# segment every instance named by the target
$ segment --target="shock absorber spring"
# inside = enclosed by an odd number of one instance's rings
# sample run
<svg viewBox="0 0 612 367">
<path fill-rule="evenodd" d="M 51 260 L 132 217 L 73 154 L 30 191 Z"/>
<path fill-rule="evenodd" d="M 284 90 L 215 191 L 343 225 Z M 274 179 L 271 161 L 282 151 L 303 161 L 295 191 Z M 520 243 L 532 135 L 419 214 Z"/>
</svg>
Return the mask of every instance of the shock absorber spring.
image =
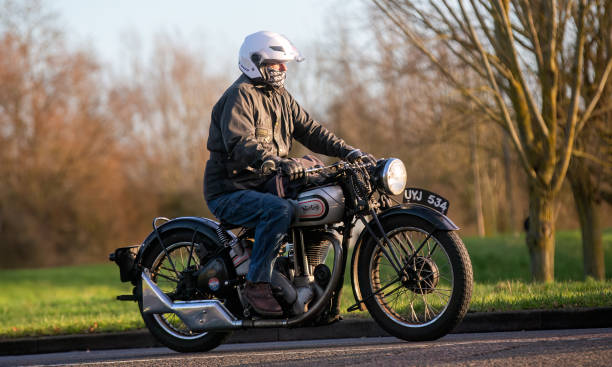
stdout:
<svg viewBox="0 0 612 367">
<path fill-rule="evenodd" d="M 220 239 L 224 246 L 229 246 L 231 241 L 231 239 L 227 234 L 224 228 L 220 225 L 218 225 L 215 230 L 219 239 Z"/>
</svg>

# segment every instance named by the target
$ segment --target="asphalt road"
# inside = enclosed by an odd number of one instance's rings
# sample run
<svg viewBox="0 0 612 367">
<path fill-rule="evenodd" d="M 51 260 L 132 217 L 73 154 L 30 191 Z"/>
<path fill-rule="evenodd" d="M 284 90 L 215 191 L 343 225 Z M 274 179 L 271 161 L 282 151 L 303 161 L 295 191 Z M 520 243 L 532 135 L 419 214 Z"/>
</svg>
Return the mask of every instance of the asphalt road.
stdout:
<svg viewBox="0 0 612 367">
<path fill-rule="evenodd" d="M 113 366 L 254 366 L 342 366 L 365 365 L 392 366 L 455 366 L 459 365 L 480 366 L 612 366 L 612 328 L 600 329 L 584 329 L 490 333 L 452 334 L 434 342 L 408 343 L 391 337 L 317 340 L 286 342 L 235 344 L 223 345 L 209 353 L 189 354 L 179 354 L 164 348 L 151 348 L 61 353 L 0 357 L 0 366 L 66 365 Z"/>
</svg>

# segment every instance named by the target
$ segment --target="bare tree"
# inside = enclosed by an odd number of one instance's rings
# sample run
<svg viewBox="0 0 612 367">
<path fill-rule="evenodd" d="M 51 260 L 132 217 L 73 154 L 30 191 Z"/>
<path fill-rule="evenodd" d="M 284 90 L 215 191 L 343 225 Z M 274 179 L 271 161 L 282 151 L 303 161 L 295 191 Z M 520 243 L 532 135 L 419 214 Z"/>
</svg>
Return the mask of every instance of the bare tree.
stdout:
<svg viewBox="0 0 612 367">
<path fill-rule="evenodd" d="M 0 147 L 0 240 L 6 255 L 0 261 L 0 267 L 47 266 L 102 260 L 116 246 L 139 240 L 150 230 L 150 220 L 155 216 L 206 215 L 202 191 L 202 175 L 206 158 L 205 140 L 211 107 L 220 94 L 224 82 L 207 74 L 202 55 L 192 50 L 180 39 L 160 35 L 149 61 L 137 60 L 128 73 L 119 78 L 107 77 L 106 71 L 88 51 L 70 46 L 64 39 L 60 18 L 48 12 L 38 0 L 21 3 L 0 0 Z"/>
<path fill-rule="evenodd" d="M 601 94 L 601 98 L 588 122 L 577 140 L 568 174 L 581 227 L 583 247 L 584 276 L 605 280 L 604 250 L 600 214 L 602 201 L 612 202 L 612 197 L 605 191 L 610 190 L 612 178 L 612 79 L 610 77 Z M 588 100 L 598 93 L 598 82 L 607 64 L 612 57 L 612 2 L 597 0 L 591 1 L 587 9 L 585 28 L 584 67 L 580 71 L 583 75 L 582 99 Z M 565 78 L 571 78 L 575 70 L 565 66 Z M 561 102 L 568 104 L 567 100 Z"/>
<path fill-rule="evenodd" d="M 599 100 L 612 68 L 612 60 L 608 60 L 595 83 L 595 92 L 589 99 L 581 98 L 583 79 L 584 55 L 587 1 L 555 0 L 541 1 L 511 0 L 474 0 L 454 2 L 442 1 L 417 2 L 394 0 L 373 0 L 374 4 L 411 43 L 428 56 L 430 60 L 456 87 L 508 133 L 528 179 L 529 201 L 529 229 L 527 237 L 533 279 L 537 281 L 550 281 L 554 279 L 554 245 L 555 217 L 553 205 L 565 179 L 576 140 L 586 124 Z M 469 67 L 480 76 L 479 90 L 487 92 L 487 98 L 482 98 L 450 69 L 444 66 L 421 35 L 412 26 L 413 22 L 447 47 L 462 64 Z M 558 59 L 567 55 L 574 55 L 571 64 L 576 71 L 570 80 L 562 78 Z M 568 93 L 569 104 L 560 119 L 559 97 Z"/>
<path fill-rule="evenodd" d="M 317 62 L 321 67 L 317 75 L 327 88 L 323 94 L 326 98 L 318 106 L 327 106 L 326 120 L 333 123 L 332 128 L 350 143 L 363 148 L 378 156 L 392 156 L 402 158 L 407 166 L 410 186 L 420 186 L 435 190 L 448 197 L 453 205 L 452 216 L 462 228 L 477 230 L 479 224 L 475 213 L 482 212 L 480 224 L 481 231 L 487 234 L 508 230 L 511 223 L 503 214 L 508 208 L 508 200 L 502 187 L 510 188 L 523 178 L 517 170 L 513 154 L 508 154 L 508 168 L 513 179 L 504 182 L 501 169 L 504 156 L 496 150 L 502 143 L 502 131 L 495 125 L 483 123 L 479 124 L 480 139 L 473 140 L 471 121 L 485 121 L 488 117 L 470 106 L 466 99 L 447 84 L 438 71 L 431 68 L 426 56 L 419 53 L 399 35 L 388 31 L 379 14 L 374 14 L 356 27 L 364 31 L 357 38 L 346 24 L 331 25 L 327 33 L 331 35 L 320 48 L 326 50 L 338 50 L 337 54 L 324 53 L 325 57 Z M 461 74 L 467 81 L 471 80 L 472 72 L 462 67 Z M 442 55 L 443 62 L 451 59 L 452 55 Z M 476 175 L 469 168 L 480 165 Z M 343 14 L 335 19 L 347 19 Z M 473 152 L 479 159 L 471 159 Z M 437 52 L 445 53 L 440 47 Z"/>
<path fill-rule="evenodd" d="M 6 250 L 0 264 L 13 267 L 24 266 L 65 264 L 91 259 L 104 253 L 120 225 L 121 213 L 114 213 L 111 203 L 123 200 L 123 178 L 114 171 L 120 159 L 115 143 L 112 127 L 104 117 L 98 63 L 87 51 L 68 48 L 58 27 L 56 17 L 46 11 L 38 1 L 21 4 L 3 1 L 0 6 L 0 154 L 2 161 L 0 168 L 0 240 Z"/>
<path fill-rule="evenodd" d="M 190 47 L 184 39 L 177 35 L 159 34 L 154 41 L 153 53 L 147 57 L 130 55 L 131 68 L 128 75 L 117 75 L 114 79 L 110 94 L 110 113 L 126 133 L 122 136 L 123 146 L 137 147 L 137 154 L 125 167 L 131 174 L 134 184 L 140 186 L 142 190 L 149 191 L 157 207 L 151 215 L 177 216 L 184 215 L 208 215 L 202 192 L 202 175 L 208 155 L 206 141 L 211 110 L 227 82 L 222 78 L 208 74 L 203 54 Z"/>
</svg>

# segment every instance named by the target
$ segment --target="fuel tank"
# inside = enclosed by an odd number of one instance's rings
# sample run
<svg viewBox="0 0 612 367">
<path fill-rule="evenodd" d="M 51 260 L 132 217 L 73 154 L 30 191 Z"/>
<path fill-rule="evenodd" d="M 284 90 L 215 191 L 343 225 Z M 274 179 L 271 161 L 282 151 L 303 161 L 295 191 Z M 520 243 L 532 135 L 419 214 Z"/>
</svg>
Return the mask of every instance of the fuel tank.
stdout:
<svg viewBox="0 0 612 367">
<path fill-rule="evenodd" d="M 344 216 L 345 200 L 343 192 L 340 186 L 329 186 L 319 187 L 300 193 L 297 198 L 297 202 L 298 212 L 295 220 L 292 226 L 299 227 L 312 226 L 338 222 L 342 220 Z"/>
</svg>

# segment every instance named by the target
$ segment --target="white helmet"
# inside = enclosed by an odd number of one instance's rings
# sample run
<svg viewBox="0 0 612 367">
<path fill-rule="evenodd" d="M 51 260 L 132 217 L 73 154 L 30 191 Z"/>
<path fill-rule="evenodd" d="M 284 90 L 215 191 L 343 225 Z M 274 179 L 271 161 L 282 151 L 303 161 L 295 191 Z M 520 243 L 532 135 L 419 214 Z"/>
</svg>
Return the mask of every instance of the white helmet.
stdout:
<svg viewBox="0 0 612 367">
<path fill-rule="evenodd" d="M 239 52 L 239 69 L 251 79 L 265 78 L 260 69 L 261 65 L 267 63 L 294 61 L 300 62 L 304 60 L 301 54 L 289 40 L 284 36 L 274 32 L 264 31 L 260 31 L 247 36 L 242 45 Z"/>
</svg>

